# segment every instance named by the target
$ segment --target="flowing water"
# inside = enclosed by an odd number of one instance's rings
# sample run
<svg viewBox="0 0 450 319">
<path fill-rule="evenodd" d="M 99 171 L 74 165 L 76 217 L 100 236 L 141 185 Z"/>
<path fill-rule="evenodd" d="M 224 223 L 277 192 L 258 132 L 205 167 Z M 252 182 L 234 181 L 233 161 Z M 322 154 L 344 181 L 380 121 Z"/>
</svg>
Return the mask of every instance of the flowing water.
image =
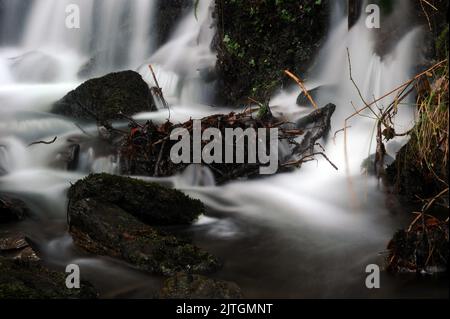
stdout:
<svg viewBox="0 0 450 319">
<path fill-rule="evenodd" d="M 71 120 L 49 114 L 50 105 L 87 78 L 80 70 L 101 74 L 124 69 L 136 69 L 152 87 L 154 81 L 147 66 L 150 62 L 171 106 L 170 111 L 161 106 L 158 112 L 137 114 L 135 119 L 164 121 L 170 116 L 172 123 L 228 110 L 207 106 L 214 91 L 215 81 L 205 81 L 203 75 L 213 68 L 216 57 L 210 46 L 215 33 L 210 1 L 200 1 L 197 16 L 191 10 L 178 23 L 169 40 L 159 48 L 154 46 L 156 0 L 33 0 L 2 0 L 0 44 L 0 173 L 0 192 L 12 194 L 25 200 L 36 216 L 13 227 L 30 235 L 46 262 L 52 267 L 63 268 L 70 263 L 80 264 L 82 276 L 99 287 L 102 297 L 153 297 L 162 279 L 139 272 L 116 260 L 82 255 L 75 250 L 65 224 L 66 193 L 70 184 L 92 172 L 117 173 L 117 159 L 105 152 L 101 142 L 87 138 Z M 390 209 L 393 200 L 384 194 L 375 179 L 361 174 L 361 162 L 374 152 L 374 119 L 358 116 L 350 122 L 347 134 L 347 160 L 344 151 L 344 135 L 339 133 L 332 139 L 323 142 L 329 157 L 340 169 L 336 172 L 324 159 L 309 163 L 297 171 L 254 181 L 238 181 L 216 187 L 211 173 L 199 167 L 190 167 L 181 175 L 163 179 L 148 179 L 171 185 L 203 201 L 209 208 L 208 216 L 202 216 L 194 226 L 172 229 L 193 238 L 195 243 L 225 260 L 225 267 L 214 276 L 237 282 L 248 297 L 448 297 L 448 288 L 432 280 L 418 280 L 414 277 L 394 277 L 382 273 L 380 290 L 368 290 L 365 286 L 365 267 L 372 263 L 382 264 L 386 245 L 395 230 L 406 225 L 408 218 L 404 211 L 395 215 Z M 357 109 L 364 105 L 350 79 L 347 49 L 350 55 L 352 75 L 366 100 L 374 100 L 411 77 L 420 57 L 416 44 L 420 42 L 421 28 L 408 29 L 390 51 L 381 57 L 376 54 L 377 36 L 364 25 L 364 17 L 348 32 L 343 1 L 336 1 L 332 10 L 329 35 L 310 72 L 306 83 L 309 90 L 319 87 L 317 104 L 335 103 L 337 109 L 332 121 L 332 133 L 344 127 L 344 120 Z M 273 110 L 294 120 L 311 111 L 308 105 L 299 108 L 295 103 L 299 90 L 293 86 L 275 95 L 272 100 Z M 71 140 L 83 144 L 78 171 L 69 173 L 60 167 Z M 81 29 L 67 29 L 64 25 L 66 5 L 78 4 L 81 12 Z M 411 127 L 414 116 L 413 108 L 405 102 L 396 118 L 397 131 L 405 131 Z M 392 157 L 405 140 L 395 140 L 386 147 Z M 50 140 L 55 136 L 59 137 L 54 144 L 26 147 L 29 143 L 40 140 Z M 93 135 L 98 134 L 95 124 L 87 124 L 82 129 Z M 404 9 L 406 1 L 398 2 L 392 20 Z M 378 103 L 380 108 L 392 101 L 388 98 Z"/>
</svg>

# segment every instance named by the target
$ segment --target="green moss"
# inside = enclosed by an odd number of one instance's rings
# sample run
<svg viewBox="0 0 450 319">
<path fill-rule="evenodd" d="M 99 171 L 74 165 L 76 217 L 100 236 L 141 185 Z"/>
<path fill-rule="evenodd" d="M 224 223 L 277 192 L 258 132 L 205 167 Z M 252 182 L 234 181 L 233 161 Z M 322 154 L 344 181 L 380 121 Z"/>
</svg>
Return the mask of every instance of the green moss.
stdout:
<svg viewBox="0 0 450 319">
<path fill-rule="evenodd" d="M 74 90 L 70 92 L 53 106 L 52 112 L 58 114 L 84 120 L 92 120 L 97 121 L 103 124 L 115 119 L 121 119 L 120 112 L 126 115 L 130 116 L 140 112 L 156 110 L 150 89 L 139 73 L 132 71 L 122 71 L 124 72 L 111 73 L 99 78 L 92 79 L 85 82 Z"/>
<path fill-rule="evenodd" d="M 134 217 L 116 205 L 89 198 L 69 203 L 70 231 L 77 245 L 87 251 L 96 254 L 120 258 L 143 270 L 162 275 L 171 275 L 179 271 L 191 271 L 197 273 L 207 273 L 217 270 L 221 264 L 214 256 L 188 243 L 173 236 L 164 234 L 140 222 Z"/>
<path fill-rule="evenodd" d="M 442 32 L 441 32 L 436 41 L 436 54 L 439 59 L 443 59 L 448 58 L 449 46 L 448 37 L 449 39 L 449 26 L 448 24 Z"/>
<path fill-rule="evenodd" d="M 317 50 L 325 31 L 327 11 L 327 1 L 308 0 L 300 2 L 296 0 L 225 0 L 216 2 L 216 16 L 218 20 L 218 32 L 220 39 L 216 43 L 216 48 L 218 52 L 218 63 L 217 67 L 222 80 L 222 86 L 220 90 L 221 99 L 228 103 L 234 104 L 249 97 L 266 102 L 276 88 L 286 81 L 283 71 L 287 69 L 302 75 L 306 70 L 313 54 Z"/>
<path fill-rule="evenodd" d="M 240 289 L 235 283 L 211 279 L 198 275 L 191 275 L 183 273 L 179 273 L 174 276 L 166 280 L 161 292 L 160 297 L 166 299 L 238 299 L 243 297 Z"/>
</svg>

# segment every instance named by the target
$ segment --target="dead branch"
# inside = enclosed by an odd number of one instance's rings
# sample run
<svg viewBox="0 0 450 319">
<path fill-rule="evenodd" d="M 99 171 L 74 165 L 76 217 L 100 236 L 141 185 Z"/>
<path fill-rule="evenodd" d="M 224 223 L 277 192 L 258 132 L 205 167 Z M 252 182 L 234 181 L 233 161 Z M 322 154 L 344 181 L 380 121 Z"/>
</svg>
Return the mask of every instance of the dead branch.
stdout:
<svg viewBox="0 0 450 319">
<path fill-rule="evenodd" d="M 185 128 L 191 136 L 191 144 L 193 136 L 193 119 L 183 123 L 174 124 L 169 121 L 159 125 L 149 121 L 142 125 L 134 125 L 123 144 L 121 148 L 121 170 L 123 174 L 162 177 L 171 176 L 183 170 L 188 164 L 183 163 L 175 164 L 170 160 L 170 151 L 173 145 L 178 142 L 170 139 L 171 131 L 176 128 Z M 303 123 L 314 124 L 313 128 L 300 128 L 294 123 L 290 123 L 276 118 L 270 114 L 262 118 L 255 116 L 258 108 L 249 108 L 241 113 L 217 114 L 206 117 L 200 120 L 202 130 L 214 127 L 221 131 L 222 136 L 225 136 L 225 130 L 229 128 L 234 129 L 239 128 L 244 130 L 248 128 L 259 129 L 265 129 L 278 128 L 279 140 L 287 141 L 288 145 L 294 145 L 291 149 L 293 159 L 301 158 L 306 162 L 318 155 L 323 156 L 329 161 L 324 153 L 315 152 L 316 141 L 325 135 L 329 128 L 330 117 L 334 110 L 334 104 L 313 112 Z M 257 176 L 261 163 L 235 163 L 231 164 L 221 163 L 204 164 L 210 168 L 219 184 L 237 178 L 251 178 Z M 302 160 L 296 160 L 296 164 L 280 166 L 284 169 L 293 168 L 300 165 Z M 301 147 L 295 140 L 302 135 L 307 143 Z M 202 141 L 201 148 L 205 145 L 210 141 Z M 247 148 L 243 158 L 248 158 Z M 233 140 L 233 144 L 239 142 Z"/>
<path fill-rule="evenodd" d="M 318 107 L 316 103 L 311 96 L 300 78 L 288 70 L 283 71 L 296 82 L 304 93 L 315 109 L 318 109 Z"/>
<path fill-rule="evenodd" d="M 34 145 L 41 144 L 49 145 L 54 143 L 55 141 L 56 143 L 57 137 L 58 136 L 54 137 L 54 139 L 50 141 L 40 141 L 34 142 L 29 144 L 28 147 L 30 147 Z"/>
<path fill-rule="evenodd" d="M 171 113 L 169 105 L 164 97 L 162 89 L 159 84 L 156 76 L 154 72 L 153 68 L 151 64 L 149 64 L 149 68 L 152 74 L 156 87 L 153 88 L 153 90 L 156 96 L 160 99 L 163 104 L 164 107 L 168 109 L 169 113 L 169 120 L 171 115 L 170 113 L 170 111 Z"/>
</svg>

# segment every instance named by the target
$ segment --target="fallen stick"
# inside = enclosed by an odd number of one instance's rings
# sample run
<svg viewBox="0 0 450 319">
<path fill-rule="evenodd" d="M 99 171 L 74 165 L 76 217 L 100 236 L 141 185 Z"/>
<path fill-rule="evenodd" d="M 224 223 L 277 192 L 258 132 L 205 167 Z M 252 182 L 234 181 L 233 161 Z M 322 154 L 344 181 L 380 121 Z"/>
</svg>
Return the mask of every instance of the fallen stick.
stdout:
<svg viewBox="0 0 450 319">
<path fill-rule="evenodd" d="M 54 143 L 57 139 L 57 135 L 53 140 L 49 141 L 40 141 L 34 142 L 29 144 L 28 147 L 30 147 L 34 145 L 41 144 L 49 145 Z"/>
<path fill-rule="evenodd" d="M 301 79 L 288 70 L 283 71 L 296 82 L 304 93 L 315 109 L 318 109 L 318 107 L 316 103 L 311 96 L 301 80 Z"/>
</svg>

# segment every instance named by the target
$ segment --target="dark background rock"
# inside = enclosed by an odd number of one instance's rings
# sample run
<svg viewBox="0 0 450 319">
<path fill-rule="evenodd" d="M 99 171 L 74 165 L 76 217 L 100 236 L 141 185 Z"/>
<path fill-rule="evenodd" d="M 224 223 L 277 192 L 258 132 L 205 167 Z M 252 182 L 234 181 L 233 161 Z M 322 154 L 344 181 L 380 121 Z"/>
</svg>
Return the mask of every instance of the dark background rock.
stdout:
<svg viewBox="0 0 450 319">
<path fill-rule="evenodd" d="M 156 9 L 158 13 L 156 17 L 157 34 L 156 41 L 157 46 L 160 46 L 169 40 L 170 35 L 173 33 L 177 25 L 177 23 L 182 16 L 193 10 L 192 6 L 193 0 L 153 0 L 158 2 Z"/>
<path fill-rule="evenodd" d="M 433 170 L 430 169 L 429 163 L 420 160 L 416 153 L 417 145 L 416 147 L 417 140 L 415 134 L 412 134 L 410 141 L 404 146 L 400 150 L 397 154 L 394 162 L 386 168 L 387 182 L 394 186 L 394 192 L 403 195 L 409 200 L 416 201 L 418 196 L 421 198 L 431 198 L 437 195 L 443 188 L 448 187 L 443 181 L 448 182 L 448 166 L 446 156 L 437 143 L 435 148 L 429 153 L 433 155 L 429 159 L 433 166 Z"/>
<path fill-rule="evenodd" d="M 96 121 L 103 124 L 111 120 L 122 119 L 118 112 L 121 112 L 129 117 L 140 112 L 157 110 L 156 109 L 151 92 L 146 82 L 142 79 L 141 75 L 133 71 L 122 71 L 124 72 L 112 73 L 99 78 L 88 80 L 77 88 L 69 93 L 59 101 L 54 104 L 52 111 L 53 113 L 77 119 Z"/>
<path fill-rule="evenodd" d="M 0 194 L 0 224 L 5 223 L 22 220 L 29 216 L 30 212 L 28 208 L 24 202 L 18 199 L 12 198 L 12 197 Z"/>
<path fill-rule="evenodd" d="M 328 21 L 328 1 L 305 0 L 261 1 L 224 0 L 216 2 L 215 14 L 218 30 L 214 45 L 218 53 L 217 69 L 220 79 L 218 88 L 219 92 L 218 100 L 225 104 L 234 105 L 250 96 L 263 102 L 269 98 L 277 88 L 286 83 L 290 83 L 283 72 L 286 68 L 302 77 L 309 66 L 310 62 L 317 51 L 326 33 Z"/>
<path fill-rule="evenodd" d="M 110 256 L 123 259 L 140 269 L 162 275 L 171 275 L 180 271 L 189 271 L 195 273 L 208 273 L 216 270 L 220 267 L 220 263 L 216 258 L 194 246 L 169 235 L 164 235 L 144 224 L 116 205 L 111 203 L 103 202 L 98 199 L 85 198 L 75 202 L 71 200 L 69 208 L 70 231 L 76 245 L 93 254 Z"/>
<path fill-rule="evenodd" d="M 145 223 L 151 225 L 175 225 L 190 224 L 201 214 L 205 212 L 203 204 L 198 200 L 191 199 L 180 191 L 168 188 L 155 183 L 149 183 L 139 180 L 131 178 L 104 174 L 93 174 L 79 181 L 70 188 L 68 195 L 70 201 L 74 203 L 80 199 L 93 198 L 109 203 L 114 204 L 131 214 Z"/>
<path fill-rule="evenodd" d="M 331 85 L 322 85 L 308 91 L 308 92 L 314 101 L 317 102 L 319 96 L 329 96 L 329 100 L 333 100 L 333 97 L 336 93 L 337 89 L 335 86 Z M 305 94 L 303 93 L 304 92 L 300 93 L 296 101 L 296 104 L 300 106 L 311 106 L 311 103 Z"/>
<path fill-rule="evenodd" d="M 199 275 L 192 275 L 183 273 L 179 273 L 174 276 L 167 279 L 165 282 L 160 294 L 160 298 L 167 299 L 239 299 L 243 297 L 240 289 L 235 283 L 219 280 L 212 279 Z"/>
</svg>

